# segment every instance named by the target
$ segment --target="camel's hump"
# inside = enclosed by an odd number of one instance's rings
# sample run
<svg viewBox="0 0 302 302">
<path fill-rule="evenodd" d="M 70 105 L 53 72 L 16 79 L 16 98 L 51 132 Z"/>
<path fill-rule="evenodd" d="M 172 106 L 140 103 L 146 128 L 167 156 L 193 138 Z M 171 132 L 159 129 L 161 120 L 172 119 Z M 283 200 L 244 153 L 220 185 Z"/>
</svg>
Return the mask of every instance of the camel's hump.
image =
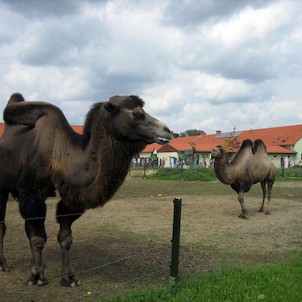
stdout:
<svg viewBox="0 0 302 302">
<path fill-rule="evenodd" d="M 247 139 L 243 141 L 241 146 L 240 149 L 242 149 L 248 147 L 253 148 L 253 144 L 251 140 L 249 139 Z"/>
<path fill-rule="evenodd" d="M 255 140 L 253 148 L 253 152 L 256 153 L 257 151 L 264 152 L 266 153 L 267 151 L 266 145 L 264 143 L 261 139 L 256 139 L 258 140 Z"/>
</svg>

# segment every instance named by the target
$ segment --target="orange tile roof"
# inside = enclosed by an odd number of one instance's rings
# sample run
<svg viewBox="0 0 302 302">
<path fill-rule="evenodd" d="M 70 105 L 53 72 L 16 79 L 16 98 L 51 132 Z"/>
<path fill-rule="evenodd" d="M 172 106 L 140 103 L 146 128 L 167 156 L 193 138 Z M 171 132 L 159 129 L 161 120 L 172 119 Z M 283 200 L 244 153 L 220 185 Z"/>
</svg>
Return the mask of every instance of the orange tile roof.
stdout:
<svg viewBox="0 0 302 302">
<path fill-rule="evenodd" d="M 169 144 L 166 144 L 162 146 L 161 147 L 158 151 L 159 152 L 178 152 L 178 150 L 174 148 L 174 147 Z"/>
<path fill-rule="evenodd" d="M 147 145 L 144 150 L 145 153 L 151 153 L 155 150 L 158 151 L 162 146 L 162 145 L 157 143 L 154 143 Z"/>
<path fill-rule="evenodd" d="M 83 132 L 83 126 L 79 126 L 77 125 L 75 126 L 70 126 L 74 129 L 73 130 L 80 134 L 84 133 Z M 0 135 L 1 137 L 4 131 L 4 125 L 5 125 L 4 123 L 0 123 Z"/>
<path fill-rule="evenodd" d="M 224 146 L 227 140 L 233 137 L 237 137 L 238 142 L 241 144 L 243 140 L 248 139 L 254 140 L 258 139 L 262 139 L 266 145 L 269 153 L 291 154 L 295 154 L 296 152 L 284 146 L 292 147 L 298 140 L 302 138 L 302 124 L 298 125 L 286 126 L 267 128 L 228 132 L 218 132 L 214 134 L 193 136 L 189 137 L 181 137 L 175 138 L 168 144 L 179 152 L 181 151 L 190 150 L 194 147 L 197 152 L 202 152 L 209 153 L 212 149 L 218 145 Z M 144 150 L 143 152 L 148 152 Z"/>
<path fill-rule="evenodd" d="M 294 145 L 298 140 L 302 138 L 302 124 L 297 124 L 299 125 L 284 126 L 268 128 L 244 130 L 242 131 L 239 130 L 234 132 L 218 132 L 214 134 L 193 136 L 189 137 L 182 137 L 174 138 L 169 144 L 163 145 L 155 143 L 147 145 L 143 151 L 145 153 L 154 151 L 154 150 L 162 152 L 178 152 L 192 149 L 194 147 L 197 152 L 210 152 L 216 145 L 225 145 L 226 140 L 233 135 L 237 136 L 237 140 L 241 143 L 243 140 L 248 139 L 254 140 L 259 138 L 263 140 L 267 147 L 269 153 L 282 153 L 293 154 L 297 152 L 284 147 L 286 146 L 290 147 Z M 71 126 L 75 131 L 82 135 L 83 132 L 83 126 Z M 4 131 L 4 123 L 0 123 L 0 135 L 2 135 Z"/>
<path fill-rule="evenodd" d="M 79 125 L 75 126 L 71 126 L 75 132 L 80 133 L 78 134 L 83 134 L 83 128 L 84 130 L 83 126 L 77 126 Z"/>
</svg>

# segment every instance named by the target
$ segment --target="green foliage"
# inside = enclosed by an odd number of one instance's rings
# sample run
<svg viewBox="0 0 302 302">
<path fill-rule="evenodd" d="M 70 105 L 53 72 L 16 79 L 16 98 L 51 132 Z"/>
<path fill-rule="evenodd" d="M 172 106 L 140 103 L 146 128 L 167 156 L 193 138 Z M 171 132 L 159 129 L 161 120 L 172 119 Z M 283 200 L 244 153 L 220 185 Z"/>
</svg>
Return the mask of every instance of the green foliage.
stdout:
<svg viewBox="0 0 302 302">
<path fill-rule="evenodd" d="M 188 169 L 174 168 L 159 168 L 155 173 L 147 177 L 153 179 L 153 178 L 157 179 L 168 180 L 176 180 L 197 181 L 212 181 L 216 179 L 216 176 L 214 170 L 209 168 L 208 169 L 202 168 L 192 168 Z"/>
<path fill-rule="evenodd" d="M 147 179 L 172 180 L 199 181 L 210 181 L 217 180 L 214 170 L 211 168 L 191 168 L 187 169 L 183 168 L 184 169 L 178 168 L 157 168 L 153 169 L 151 168 L 147 168 L 147 172 L 153 170 L 154 173 L 147 173 Z M 277 175 L 276 180 L 285 181 L 302 181 L 302 168 L 291 168 L 289 169 L 277 169 Z M 141 173 L 137 173 L 137 177 L 143 177 L 144 173 L 142 168 L 137 168 L 132 171 L 141 171 Z"/>
<path fill-rule="evenodd" d="M 114 302 L 141 301 L 155 302 L 160 301 L 172 301 L 176 302 L 193 301 L 202 301 L 229 302 L 243 301 L 247 302 L 264 301 L 302 301 L 302 255 L 290 263 L 285 263 L 277 265 L 242 269 L 240 268 L 226 269 L 219 272 L 211 273 L 205 276 L 182 281 L 164 289 L 157 289 L 141 292 L 137 292 L 127 295 L 112 296 L 108 301 Z"/>
<path fill-rule="evenodd" d="M 206 133 L 202 130 L 193 129 L 189 129 L 184 132 L 180 133 L 180 137 L 196 136 L 201 134 L 205 134 Z"/>
<path fill-rule="evenodd" d="M 278 169 L 277 172 L 277 180 L 287 180 L 291 181 L 302 180 L 302 169 L 301 167 L 297 167 L 295 168 L 283 169 Z"/>
</svg>

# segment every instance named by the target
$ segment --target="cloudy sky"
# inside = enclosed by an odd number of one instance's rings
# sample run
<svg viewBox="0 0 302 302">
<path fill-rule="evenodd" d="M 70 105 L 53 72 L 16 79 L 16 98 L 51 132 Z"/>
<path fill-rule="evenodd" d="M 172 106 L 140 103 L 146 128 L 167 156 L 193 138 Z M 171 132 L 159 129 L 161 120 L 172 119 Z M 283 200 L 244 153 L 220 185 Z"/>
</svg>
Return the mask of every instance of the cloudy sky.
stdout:
<svg viewBox="0 0 302 302">
<path fill-rule="evenodd" d="M 262 128 L 302 123 L 302 3 L 298 0 L 287 1 L 243 0 L 115 0 L 107 1 L 88 0 L 84 1 L 70 0 L 51 1 L 47 0 L 0 0 L 0 104 L 3 109 L 11 93 L 21 92 L 27 100 L 40 100 L 52 102 L 61 108 L 71 124 L 81 125 L 92 103 L 106 100 L 113 95 L 138 95 L 145 100 L 147 111 L 165 122 L 176 133 L 191 129 L 203 130 L 209 134 L 219 130 L 226 131 Z"/>
</svg>

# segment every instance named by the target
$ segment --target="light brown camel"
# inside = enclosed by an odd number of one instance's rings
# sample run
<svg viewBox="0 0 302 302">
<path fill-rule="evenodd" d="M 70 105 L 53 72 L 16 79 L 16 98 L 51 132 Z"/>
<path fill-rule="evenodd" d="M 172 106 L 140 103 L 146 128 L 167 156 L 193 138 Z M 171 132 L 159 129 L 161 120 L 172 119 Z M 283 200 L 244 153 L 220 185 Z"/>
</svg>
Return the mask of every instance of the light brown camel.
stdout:
<svg viewBox="0 0 302 302">
<path fill-rule="evenodd" d="M 263 193 L 263 200 L 259 212 L 263 212 L 266 195 L 267 193 L 267 209 L 264 214 L 270 214 L 270 204 L 272 188 L 275 179 L 276 169 L 272 161 L 268 156 L 266 151 L 266 147 L 262 140 L 258 139 L 253 144 L 251 140 L 244 140 L 239 150 L 235 155 L 233 159 L 229 162 L 226 155 L 226 152 L 223 147 L 218 146 L 212 151 L 211 156 L 215 159 L 214 168 L 217 178 L 223 183 L 231 186 L 238 194 L 238 201 L 240 202 L 242 211 L 239 217 L 243 218 L 247 218 L 247 210 L 244 203 L 244 193 L 249 191 L 252 185 L 260 181 Z"/>
<path fill-rule="evenodd" d="M 60 226 L 57 237 L 62 253 L 62 273 L 61 286 L 76 286 L 81 283 L 75 278 L 69 255 L 72 243 L 72 223 L 84 213 L 86 209 L 102 206 L 109 200 L 122 184 L 127 174 L 132 157 L 137 154 L 149 143 L 165 143 L 172 139 L 171 133 L 167 126 L 145 112 L 143 108 L 144 102 L 137 96 L 112 97 L 108 102 L 95 103 L 87 115 L 83 135 L 79 135 L 70 126 L 61 110 L 56 106 L 43 102 L 25 102 L 22 95 L 13 93 L 4 112 L 4 118 L 6 125 L 4 133 L 0 140 L 0 271 L 8 270 L 3 250 L 3 241 L 6 229 L 5 222 L 5 213 L 8 194 L 12 194 L 18 202 L 21 215 L 25 220 L 25 228 L 31 249 L 31 276 L 27 284 L 45 285 L 47 281 L 44 275 L 43 254 L 42 252 L 47 239 L 44 223 L 46 214 L 46 198 L 54 194 L 54 189 L 58 189 L 61 199 L 57 206 L 56 218 Z"/>
</svg>

